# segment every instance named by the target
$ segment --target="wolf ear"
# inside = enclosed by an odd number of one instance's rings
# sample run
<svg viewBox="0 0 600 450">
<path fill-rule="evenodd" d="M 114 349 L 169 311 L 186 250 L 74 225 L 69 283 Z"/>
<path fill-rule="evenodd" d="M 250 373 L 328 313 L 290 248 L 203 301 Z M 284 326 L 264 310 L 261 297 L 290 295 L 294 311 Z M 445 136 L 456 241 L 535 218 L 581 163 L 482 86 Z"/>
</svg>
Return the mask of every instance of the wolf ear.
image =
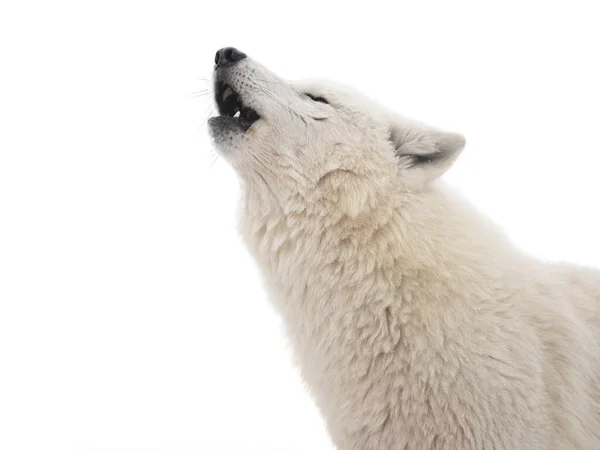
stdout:
<svg viewBox="0 0 600 450">
<path fill-rule="evenodd" d="M 451 166 L 461 153 L 466 143 L 465 138 L 459 134 L 440 131 L 417 124 L 401 124 L 390 127 L 390 139 L 394 146 L 394 150 L 400 165 L 413 180 L 422 185 L 435 180 L 445 173 Z"/>
</svg>

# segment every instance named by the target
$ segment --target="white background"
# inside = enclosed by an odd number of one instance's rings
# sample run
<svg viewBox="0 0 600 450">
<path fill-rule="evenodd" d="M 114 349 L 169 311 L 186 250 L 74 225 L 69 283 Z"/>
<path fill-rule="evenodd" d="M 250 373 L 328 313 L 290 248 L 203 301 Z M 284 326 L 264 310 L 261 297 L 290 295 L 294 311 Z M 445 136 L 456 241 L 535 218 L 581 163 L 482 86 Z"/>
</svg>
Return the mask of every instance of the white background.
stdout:
<svg viewBox="0 0 600 450">
<path fill-rule="evenodd" d="M 599 205 L 600 31 L 596 2 L 426 2 L 319 2 L 198 1 L 190 2 L 1 2 L 0 16 L 0 449 L 176 449 L 191 448 L 330 449 L 330 444 L 320 418 L 291 363 L 278 319 L 262 290 L 259 276 L 236 234 L 234 219 L 238 187 L 234 172 L 213 154 L 203 124 L 212 107 L 210 96 L 192 94 L 208 88 L 215 50 L 225 45 L 236 46 L 286 78 L 328 77 L 349 84 L 404 114 L 465 135 L 469 145 L 447 178 L 504 228 L 522 248 L 545 259 L 566 259 L 600 267 Z"/>
</svg>

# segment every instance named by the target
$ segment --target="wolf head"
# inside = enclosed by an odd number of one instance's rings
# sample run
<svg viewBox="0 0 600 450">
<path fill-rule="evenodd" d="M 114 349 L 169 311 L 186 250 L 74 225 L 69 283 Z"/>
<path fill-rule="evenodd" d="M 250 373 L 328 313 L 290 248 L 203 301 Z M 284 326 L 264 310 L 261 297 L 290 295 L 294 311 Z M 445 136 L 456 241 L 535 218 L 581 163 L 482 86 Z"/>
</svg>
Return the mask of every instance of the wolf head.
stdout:
<svg viewBox="0 0 600 450">
<path fill-rule="evenodd" d="M 406 191 L 418 191 L 443 174 L 453 163 L 464 147 L 465 141 L 461 135 L 440 131 L 403 118 L 349 89 L 323 82 L 287 82 L 233 47 L 217 51 L 214 74 L 215 94 L 219 115 L 209 120 L 209 128 L 218 152 L 233 166 L 249 189 L 267 190 L 280 199 L 293 197 L 296 201 L 307 205 L 326 204 L 352 216 L 357 216 L 372 202 L 377 191 L 388 189 L 390 184 Z"/>
</svg>

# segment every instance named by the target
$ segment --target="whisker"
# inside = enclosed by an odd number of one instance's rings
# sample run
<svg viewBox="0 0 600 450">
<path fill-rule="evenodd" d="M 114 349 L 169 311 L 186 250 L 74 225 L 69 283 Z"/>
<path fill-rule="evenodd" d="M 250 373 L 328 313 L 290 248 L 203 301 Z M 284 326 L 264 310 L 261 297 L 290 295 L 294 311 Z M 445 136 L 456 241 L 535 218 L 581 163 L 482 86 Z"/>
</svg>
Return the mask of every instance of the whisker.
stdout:
<svg viewBox="0 0 600 450">
<path fill-rule="evenodd" d="M 203 119 L 200 125 L 198 126 L 197 131 L 198 133 L 202 127 L 203 128 L 206 124 L 208 120 L 213 114 L 215 111 L 215 110 L 214 106 L 210 105 L 207 110 L 207 111 L 203 117 Z"/>
<path fill-rule="evenodd" d="M 286 110 L 291 114 L 294 115 L 298 115 L 296 111 L 293 110 L 290 106 L 283 103 L 267 89 L 263 86 L 257 83 L 254 83 L 256 87 L 258 87 L 261 91 L 263 93 L 268 96 L 280 106 Z"/>
<path fill-rule="evenodd" d="M 192 93 L 188 94 L 188 98 L 197 98 L 209 96 L 213 95 L 215 93 L 208 91 L 210 92 L 202 92 Z"/>
<path fill-rule="evenodd" d="M 280 81 L 266 80 L 255 78 L 254 78 L 255 80 L 260 81 L 266 83 L 277 84 L 281 85 L 284 84 L 284 83 Z"/>
<path fill-rule="evenodd" d="M 215 151 L 211 149 L 212 156 L 210 165 L 209 166 L 209 170 L 213 170 L 212 169 L 214 165 L 218 159 L 218 155 Z"/>
<path fill-rule="evenodd" d="M 267 95 L 278 103 L 282 106 L 284 106 L 268 89 L 260 84 L 255 82 L 256 83 L 253 83 L 255 87 L 259 88 L 261 91 L 263 93 Z"/>
</svg>

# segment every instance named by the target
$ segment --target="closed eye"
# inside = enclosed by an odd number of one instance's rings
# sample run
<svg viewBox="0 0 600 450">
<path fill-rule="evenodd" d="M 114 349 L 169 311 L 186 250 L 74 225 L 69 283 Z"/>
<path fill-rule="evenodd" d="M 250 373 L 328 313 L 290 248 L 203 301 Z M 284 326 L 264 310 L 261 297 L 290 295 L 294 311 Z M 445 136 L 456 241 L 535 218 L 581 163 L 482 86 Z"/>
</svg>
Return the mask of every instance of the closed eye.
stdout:
<svg viewBox="0 0 600 450">
<path fill-rule="evenodd" d="M 324 98 L 320 96 L 315 96 L 311 94 L 306 93 L 305 95 L 310 98 L 314 101 L 316 102 L 320 102 L 325 104 L 329 104 L 329 102 Z"/>
</svg>

